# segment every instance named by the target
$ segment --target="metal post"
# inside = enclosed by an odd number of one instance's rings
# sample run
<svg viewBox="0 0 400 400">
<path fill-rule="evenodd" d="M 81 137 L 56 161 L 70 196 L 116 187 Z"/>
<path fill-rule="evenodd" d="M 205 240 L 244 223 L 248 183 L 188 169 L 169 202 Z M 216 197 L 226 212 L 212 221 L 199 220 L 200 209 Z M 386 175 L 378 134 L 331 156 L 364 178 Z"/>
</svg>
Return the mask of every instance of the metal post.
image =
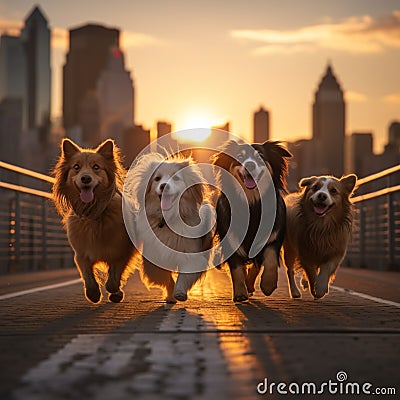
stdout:
<svg viewBox="0 0 400 400">
<path fill-rule="evenodd" d="M 43 198 L 42 201 L 42 269 L 47 269 L 47 236 L 46 238 L 47 232 L 47 202 L 45 198 Z"/>
<path fill-rule="evenodd" d="M 14 246 L 15 260 L 15 264 L 16 268 L 20 268 L 21 236 L 21 221 L 20 200 L 20 194 L 19 192 L 15 192 L 15 214 L 14 218 L 15 224 L 15 233 L 14 240 L 15 238 Z"/>
<path fill-rule="evenodd" d="M 364 208 L 362 204 L 360 204 L 359 209 L 359 245 L 360 263 L 360 267 L 362 268 L 366 268 L 365 261 L 365 215 Z"/>
<path fill-rule="evenodd" d="M 389 193 L 387 197 L 387 215 L 388 227 L 387 225 L 388 233 L 387 231 L 388 239 L 388 265 L 389 269 L 394 269 L 395 267 L 395 215 L 394 198 L 393 193 Z"/>
</svg>

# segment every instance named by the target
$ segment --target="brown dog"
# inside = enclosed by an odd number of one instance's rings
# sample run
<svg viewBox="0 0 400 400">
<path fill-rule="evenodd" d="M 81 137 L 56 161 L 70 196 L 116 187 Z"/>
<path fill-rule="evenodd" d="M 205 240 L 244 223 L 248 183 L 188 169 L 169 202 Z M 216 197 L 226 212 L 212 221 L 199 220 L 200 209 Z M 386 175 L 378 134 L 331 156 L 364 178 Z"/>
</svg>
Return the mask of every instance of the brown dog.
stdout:
<svg viewBox="0 0 400 400">
<path fill-rule="evenodd" d="M 352 206 L 349 199 L 356 185 L 357 177 L 352 174 L 338 179 L 331 176 L 310 177 L 302 179 L 298 184 L 303 190 L 298 193 L 289 195 L 285 199 L 287 209 L 286 232 L 284 243 L 284 258 L 287 269 L 288 279 L 292 298 L 302 297 L 295 283 L 294 274 L 297 269 L 302 269 L 304 273 L 302 283 L 305 290 L 308 286 L 312 295 L 317 299 L 325 296 L 329 291 L 329 285 L 334 279 L 336 271 L 344 257 L 350 237 L 353 217 Z"/>
<path fill-rule="evenodd" d="M 126 268 L 134 254 L 134 248 L 125 229 L 122 212 L 122 199 L 121 194 L 125 172 L 120 161 L 119 150 L 111 139 L 105 141 L 95 150 L 81 148 L 68 139 L 63 139 L 61 146 L 61 155 L 53 173 L 56 179 L 53 189 L 53 199 L 58 211 L 63 218 L 69 241 L 75 253 L 75 262 L 85 286 L 85 293 L 88 300 L 95 303 L 100 302 L 101 292 L 95 272 L 95 266 L 103 266 L 107 268 L 107 280 L 105 286 L 109 294 L 109 299 L 113 302 L 121 302 L 124 296 L 121 279 Z"/>
</svg>

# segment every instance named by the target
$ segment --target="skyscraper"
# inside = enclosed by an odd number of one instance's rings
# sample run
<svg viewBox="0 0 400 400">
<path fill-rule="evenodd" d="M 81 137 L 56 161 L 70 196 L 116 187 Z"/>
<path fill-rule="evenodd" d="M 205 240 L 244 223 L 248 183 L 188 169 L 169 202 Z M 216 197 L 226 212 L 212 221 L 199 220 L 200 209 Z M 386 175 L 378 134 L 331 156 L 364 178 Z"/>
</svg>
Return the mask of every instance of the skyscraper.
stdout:
<svg viewBox="0 0 400 400">
<path fill-rule="evenodd" d="M 254 113 L 253 126 L 253 137 L 255 143 L 263 143 L 269 139 L 269 112 L 262 107 Z"/>
<path fill-rule="evenodd" d="M 50 45 L 50 30 L 46 19 L 40 8 L 36 6 L 30 13 L 26 19 L 25 24 L 19 36 L 2 35 L 0 45 L 0 100 L 7 98 L 20 98 L 22 102 L 22 129 L 39 130 L 40 141 L 45 144 L 49 133 L 50 122 L 51 90 Z"/>
<path fill-rule="evenodd" d="M 30 129 L 39 129 L 39 140 L 46 145 L 50 131 L 51 93 L 51 78 L 50 55 L 50 31 L 47 20 L 39 7 L 37 5 L 25 20 L 25 24 L 21 32 L 21 39 L 24 49 L 26 63 L 27 81 L 27 127 Z"/>
<path fill-rule="evenodd" d="M 157 137 L 159 138 L 168 134 L 172 132 L 172 124 L 168 122 L 164 121 L 158 121 L 157 124 Z"/>
<path fill-rule="evenodd" d="M 109 55 L 107 64 L 101 73 L 97 85 L 97 94 L 99 107 L 101 139 L 103 140 L 109 137 L 114 138 L 118 144 L 122 145 L 122 134 L 127 127 L 133 126 L 134 120 L 134 91 L 133 82 L 129 71 L 125 69 L 124 55 L 118 47 L 114 47 L 109 50 Z"/>
<path fill-rule="evenodd" d="M 373 134 L 369 132 L 361 133 L 358 132 L 353 134 L 347 138 L 346 149 L 346 173 L 354 173 L 360 178 L 366 175 L 365 172 L 365 163 L 370 160 L 373 155 Z"/>
<path fill-rule="evenodd" d="M 18 98 L 25 103 L 27 89 L 26 82 L 26 65 L 24 51 L 20 36 L 12 36 L 4 34 L 0 38 L 0 100 L 7 98 Z"/>
<path fill-rule="evenodd" d="M 63 122 L 65 130 L 81 129 L 81 144 L 92 146 L 97 145 L 101 138 L 99 131 L 100 121 L 91 120 L 89 125 L 88 121 L 81 121 L 85 116 L 84 111 L 90 108 L 92 116 L 99 115 L 99 104 L 95 105 L 95 99 L 93 96 L 97 89 L 97 83 L 103 70 L 105 69 L 109 60 L 110 53 L 110 49 L 114 47 L 119 48 L 119 30 L 98 25 L 89 24 L 70 30 L 70 47 L 67 56 L 66 62 L 63 68 Z"/>
<path fill-rule="evenodd" d="M 400 121 L 392 121 L 390 125 L 389 124 L 388 135 L 388 143 L 386 147 L 387 147 L 398 153 L 400 153 Z"/>
<path fill-rule="evenodd" d="M 344 169 L 344 153 L 345 131 L 345 105 L 343 91 L 334 74 L 329 63 L 322 79 L 315 94 L 315 100 L 313 104 L 313 131 L 314 153 L 316 164 L 315 174 L 332 174 L 338 176 L 342 176 Z"/>
<path fill-rule="evenodd" d="M 22 125 L 22 98 L 15 97 L 17 98 L 6 97 L 0 101 L 0 160 L 11 163 L 20 163 L 20 144 Z M 10 175 L 11 178 L 15 178 L 15 175 Z"/>
</svg>

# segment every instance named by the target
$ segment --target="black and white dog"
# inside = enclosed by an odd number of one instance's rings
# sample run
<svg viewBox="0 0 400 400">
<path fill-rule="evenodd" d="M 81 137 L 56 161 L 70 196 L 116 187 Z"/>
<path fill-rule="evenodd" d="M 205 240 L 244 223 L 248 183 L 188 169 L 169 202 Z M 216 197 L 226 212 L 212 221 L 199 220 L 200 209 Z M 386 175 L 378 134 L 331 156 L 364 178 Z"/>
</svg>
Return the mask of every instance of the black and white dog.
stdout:
<svg viewBox="0 0 400 400">
<path fill-rule="evenodd" d="M 238 302 L 248 300 L 255 290 L 254 284 L 262 266 L 265 267 L 261 276 L 260 288 L 267 297 L 276 289 L 279 263 L 279 256 L 285 232 L 286 209 L 282 196 L 286 191 L 287 160 L 292 155 L 278 142 L 268 141 L 263 144 L 255 144 L 249 145 L 231 140 L 224 144 L 218 153 L 213 156 L 213 164 L 223 169 L 218 172 L 220 193 L 218 198 L 216 210 L 217 214 L 217 222 L 216 229 L 219 237 L 224 258 L 228 263 L 230 268 L 233 286 L 233 300 Z"/>
</svg>

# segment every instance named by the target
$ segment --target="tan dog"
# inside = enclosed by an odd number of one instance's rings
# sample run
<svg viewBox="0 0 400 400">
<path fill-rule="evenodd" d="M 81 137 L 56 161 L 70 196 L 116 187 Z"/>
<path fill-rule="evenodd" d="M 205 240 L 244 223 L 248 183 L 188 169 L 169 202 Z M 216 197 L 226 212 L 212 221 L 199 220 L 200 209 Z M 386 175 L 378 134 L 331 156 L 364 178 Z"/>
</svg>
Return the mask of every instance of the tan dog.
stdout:
<svg viewBox="0 0 400 400">
<path fill-rule="evenodd" d="M 287 269 L 288 278 L 292 299 L 301 297 L 295 282 L 294 276 L 296 269 L 303 269 L 304 275 L 302 282 L 304 290 L 308 286 L 312 295 L 317 299 L 325 296 L 329 291 L 329 285 L 334 279 L 336 271 L 344 257 L 350 237 L 353 217 L 352 206 L 349 199 L 356 185 L 357 177 L 352 174 L 338 179 L 331 176 L 310 177 L 302 179 L 298 184 L 303 190 L 298 193 L 289 195 L 285 199 L 287 209 L 286 232 L 284 243 L 284 258 Z"/>
<path fill-rule="evenodd" d="M 86 298 L 95 303 L 99 302 L 101 297 L 99 283 L 96 277 L 95 266 L 104 266 L 107 270 L 106 290 L 110 293 L 109 298 L 112 302 L 120 302 L 123 298 L 122 283 L 121 278 L 134 253 L 134 248 L 128 236 L 123 222 L 121 193 L 125 171 L 120 162 L 119 151 L 112 140 L 107 140 L 94 150 L 81 148 L 68 139 L 63 139 L 61 147 L 61 155 L 53 173 L 56 179 L 53 189 L 53 199 L 58 211 L 63 218 L 69 241 L 75 253 L 75 262 L 84 282 Z"/>
</svg>

